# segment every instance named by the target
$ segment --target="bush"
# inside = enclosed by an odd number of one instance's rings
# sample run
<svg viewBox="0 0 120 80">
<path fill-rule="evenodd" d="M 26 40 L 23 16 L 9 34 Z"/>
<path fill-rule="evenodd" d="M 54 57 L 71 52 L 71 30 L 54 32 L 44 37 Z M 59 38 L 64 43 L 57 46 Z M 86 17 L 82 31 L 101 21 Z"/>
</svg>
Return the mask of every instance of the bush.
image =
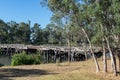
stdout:
<svg viewBox="0 0 120 80">
<path fill-rule="evenodd" d="M 41 60 L 41 56 L 38 54 L 28 55 L 24 52 L 21 52 L 23 53 L 13 55 L 12 57 L 11 64 L 12 66 L 21 65 L 27 65 L 36 64 L 40 64 Z"/>
</svg>

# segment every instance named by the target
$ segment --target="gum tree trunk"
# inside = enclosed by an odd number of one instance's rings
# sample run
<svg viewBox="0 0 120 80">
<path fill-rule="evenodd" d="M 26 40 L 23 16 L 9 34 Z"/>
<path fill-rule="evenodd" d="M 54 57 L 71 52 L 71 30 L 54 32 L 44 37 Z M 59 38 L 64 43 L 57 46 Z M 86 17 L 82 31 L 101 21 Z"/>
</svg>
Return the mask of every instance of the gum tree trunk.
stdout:
<svg viewBox="0 0 120 80">
<path fill-rule="evenodd" d="M 102 41 L 103 53 L 103 71 L 106 72 L 107 72 L 107 61 L 106 57 L 105 44 L 104 33 L 104 29 L 101 23 L 100 27 L 101 29 L 101 33 L 103 37 L 102 36 Z"/>
<path fill-rule="evenodd" d="M 105 41 L 106 39 L 108 49 L 110 53 L 111 59 L 111 65 L 113 69 L 115 77 L 116 75 L 117 77 L 117 72 L 116 65 L 115 56 L 112 52 L 110 46 L 108 38 L 105 36 Z"/>
<path fill-rule="evenodd" d="M 96 72 L 99 72 L 100 70 L 98 62 L 95 56 L 93 51 L 91 42 L 84 28 L 82 28 L 82 30 L 86 37 L 89 43 L 90 50 L 92 54 L 96 67 Z"/>
<path fill-rule="evenodd" d="M 71 53 L 71 44 L 69 39 L 67 39 L 68 47 L 69 48 L 68 53 L 68 62 L 70 62 L 70 59 L 71 55 L 70 57 Z"/>
</svg>

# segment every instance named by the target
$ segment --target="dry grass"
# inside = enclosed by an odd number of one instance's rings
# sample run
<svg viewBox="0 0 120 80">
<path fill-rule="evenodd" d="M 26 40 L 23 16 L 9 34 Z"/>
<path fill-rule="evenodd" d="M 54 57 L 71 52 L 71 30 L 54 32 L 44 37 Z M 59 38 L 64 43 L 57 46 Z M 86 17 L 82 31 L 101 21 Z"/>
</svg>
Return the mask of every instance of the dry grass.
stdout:
<svg viewBox="0 0 120 80">
<path fill-rule="evenodd" d="M 103 65 L 101 60 L 100 58 L 99 63 L 101 68 L 101 72 L 97 73 L 95 71 L 95 65 L 93 60 L 92 60 L 77 62 L 68 63 L 68 62 L 57 64 L 59 63 L 53 64 L 48 64 L 34 65 L 20 66 L 10 67 L 12 66 L 8 67 L 2 67 L 0 70 L 0 80 L 120 80 L 120 76 L 115 77 L 111 72 L 110 69 L 111 68 L 110 65 L 110 61 L 108 61 L 108 69 L 109 69 L 108 73 L 106 73 L 102 72 L 102 67 Z"/>
</svg>

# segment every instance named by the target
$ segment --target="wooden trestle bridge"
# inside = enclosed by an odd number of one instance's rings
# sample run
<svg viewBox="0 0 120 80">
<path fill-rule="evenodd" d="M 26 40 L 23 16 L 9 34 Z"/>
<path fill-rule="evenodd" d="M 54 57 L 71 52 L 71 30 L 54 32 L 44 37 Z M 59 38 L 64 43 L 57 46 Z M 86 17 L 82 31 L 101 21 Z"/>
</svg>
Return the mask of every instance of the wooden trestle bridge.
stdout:
<svg viewBox="0 0 120 80">
<path fill-rule="evenodd" d="M 57 62 L 57 60 L 61 62 L 64 61 L 69 61 L 67 60 L 72 61 L 81 61 L 85 60 L 88 55 L 86 54 L 90 53 L 89 48 L 90 47 L 73 47 L 57 46 L 41 46 L 43 45 L 39 46 L 30 45 L 18 44 L 0 44 L 0 54 L 3 55 L 11 56 L 15 54 L 19 54 L 24 51 L 28 54 L 30 54 L 39 53 L 41 56 L 44 63 L 55 62 Z M 94 52 L 100 53 L 100 48 L 93 48 L 94 50 Z M 97 54 L 97 56 L 99 56 L 102 54 Z"/>
</svg>

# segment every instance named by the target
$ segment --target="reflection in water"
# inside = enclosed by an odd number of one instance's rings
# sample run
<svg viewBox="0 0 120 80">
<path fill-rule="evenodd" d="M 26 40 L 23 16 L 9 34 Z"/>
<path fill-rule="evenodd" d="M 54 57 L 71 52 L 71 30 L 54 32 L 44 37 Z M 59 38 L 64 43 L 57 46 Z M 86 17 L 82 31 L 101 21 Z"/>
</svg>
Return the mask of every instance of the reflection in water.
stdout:
<svg viewBox="0 0 120 80">
<path fill-rule="evenodd" d="M 6 65 L 7 66 L 11 64 L 11 57 L 9 56 L 4 56 L 0 55 L 0 64 Z"/>
</svg>

